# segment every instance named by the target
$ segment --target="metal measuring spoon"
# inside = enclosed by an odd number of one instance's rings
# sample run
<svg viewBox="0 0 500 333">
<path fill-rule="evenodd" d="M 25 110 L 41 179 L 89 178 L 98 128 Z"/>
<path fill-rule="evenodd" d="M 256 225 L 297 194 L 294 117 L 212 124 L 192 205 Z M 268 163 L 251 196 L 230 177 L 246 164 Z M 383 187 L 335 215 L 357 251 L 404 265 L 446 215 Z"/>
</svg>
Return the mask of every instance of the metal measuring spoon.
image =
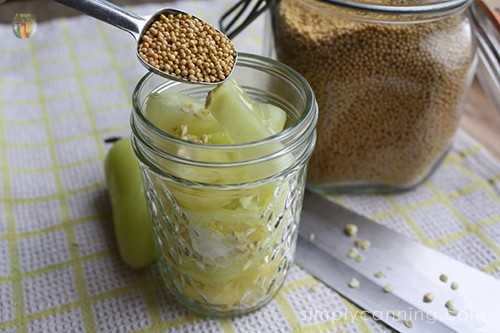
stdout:
<svg viewBox="0 0 500 333">
<path fill-rule="evenodd" d="M 175 75 L 162 71 L 145 61 L 139 54 L 139 47 L 142 38 L 152 24 L 160 19 L 161 14 L 167 16 L 170 14 L 175 15 L 188 13 L 173 9 L 161 9 L 149 17 L 143 17 L 135 13 L 128 11 L 122 7 L 105 0 L 55 0 L 55 1 L 72 8 L 92 17 L 119 28 L 131 34 L 137 42 L 136 54 L 142 65 L 154 73 L 172 80 L 186 82 L 202 84 L 218 84 L 226 80 L 230 75 L 233 69 L 237 59 L 237 54 L 235 51 L 233 65 L 229 74 L 222 80 L 212 82 L 208 82 L 189 79 L 180 75 Z M 195 19 L 206 24 L 207 23 L 193 15 L 189 14 Z M 225 35 L 216 29 L 223 37 Z"/>
</svg>

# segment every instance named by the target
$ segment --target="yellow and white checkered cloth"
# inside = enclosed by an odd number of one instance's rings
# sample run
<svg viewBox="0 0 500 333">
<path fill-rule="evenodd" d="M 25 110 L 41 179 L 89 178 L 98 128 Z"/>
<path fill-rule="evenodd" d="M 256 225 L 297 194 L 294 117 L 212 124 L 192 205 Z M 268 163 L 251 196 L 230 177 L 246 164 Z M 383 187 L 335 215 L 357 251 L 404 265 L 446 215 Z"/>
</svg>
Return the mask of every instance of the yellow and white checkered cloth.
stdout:
<svg viewBox="0 0 500 333">
<path fill-rule="evenodd" d="M 103 175 L 103 160 L 108 147 L 103 142 L 103 138 L 128 134 L 132 89 L 144 71 L 134 56 L 134 41 L 128 34 L 86 16 L 40 23 L 35 36 L 28 40 L 16 39 L 9 25 L 0 26 L 0 332 L 178 332 L 385 332 L 390 330 L 371 319 L 356 315 L 356 307 L 297 267 L 293 268 L 284 287 L 270 304 L 255 313 L 239 318 L 221 320 L 203 318 L 192 314 L 175 302 L 162 285 L 161 279 L 154 268 L 140 272 L 131 271 L 119 259 L 112 229 L 110 207 Z M 378 196 L 338 196 L 337 201 L 406 235 L 468 264 L 500 278 L 500 164 L 488 156 L 482 147 L 459 131 L 453 149 L 441 167 L 425 184 L 414 191 L 398 195 Z M 166 3 L 195 14 L 215 24 L 221 14 L 233 1 L 183 1 Z M 262 53 L 262 26 L 256 23 L 235 41 L 240 51 Z M 339 319 L 306 316 L 311 310 L 342 314 Z M 132 8 L 140 14 L 152 13 L 159 4 Z"/>
</svg>

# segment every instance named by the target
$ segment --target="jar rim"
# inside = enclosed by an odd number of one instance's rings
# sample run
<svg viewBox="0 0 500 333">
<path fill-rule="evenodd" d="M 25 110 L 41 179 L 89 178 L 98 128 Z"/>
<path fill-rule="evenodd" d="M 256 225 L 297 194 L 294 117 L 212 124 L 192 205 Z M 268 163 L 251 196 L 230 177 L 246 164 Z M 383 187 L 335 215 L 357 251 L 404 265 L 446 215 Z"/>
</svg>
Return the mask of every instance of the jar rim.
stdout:
<svg viewBox="0 0 500 333">
<path fill-rule="evenodd" d="M 437 2 L 427 2 L 422 4 L 400 5 L 386 5 L 379 1 L 362 1 L 340 0 L 314 0 L 318 2 L 329 4 L 351 9 L 390 15 L 434 15 L 440 13 L 444 13 L 453 12 L 468 7 L 474 0 L 449 0 Z"/>
<path fill-rule="evenodd" d="M 290 81 L 304 88 L 300 90 L 304 93 L 304 110 L 293 123 L 282 131 L 264 139 L 247 143 L 225 144 L 207 144 L 196 142 L 187 141 L 163 131 L 156 126 L 141 112 L 144 108 L 141 102 L 141 90 L 149 80 L 158 76 L 150 72 L 145 74 L 139 81 L 135 87 L 132 96 L 132 101 L 133 109 L 131 117 L 131 125 L 133 136 L 150 149 L 161 155 L 169 155 L 168 153 L 160 151 L 158 147 L 152 144 L 150 138 L 146 139 L 142 135 L 153 136 L 158 139 L 178 145 L 200 149 L 218 151 L 233 151 L 243 149 L 252 149 L 256 150 L 263 146 L 275 142 L 289 142 L 291 145 L 282 150 L 274 152 L 269 155 L 254 159 L 253 161 L 241 161 L 237 163 L 243 165 L 247 163 L 253 163 L 262 159 L 277 157 L 287 154 L 298 144 L 307 139 L 314 130 L 317 122 L 317 108 L 313 91 L 306 79 L 290 67 L 278 61 L 265 57 L 253 54 L 245 53 L 239 53 L 236 66 L 241 65 L 247 67 L 253 67 L 262 69 L 263 64 L 267 65 L 266 69 L 272 69 L 278 74 Z M 189 160 L 185 160 L 186 163 L 203 165 L 208 164 L 215 164 L 199 161 Z M 234 162 L 226 163 L 214 163 L 220 166 L 225 166 L 234 165 Z M 178 156 L 170 156 L 168 157 L 180 161 L 184 158 Z M 178 81 L 172 84 L 180 84 Z M 304 135 L 297 135 L 301 133 Z"/>
</svg>

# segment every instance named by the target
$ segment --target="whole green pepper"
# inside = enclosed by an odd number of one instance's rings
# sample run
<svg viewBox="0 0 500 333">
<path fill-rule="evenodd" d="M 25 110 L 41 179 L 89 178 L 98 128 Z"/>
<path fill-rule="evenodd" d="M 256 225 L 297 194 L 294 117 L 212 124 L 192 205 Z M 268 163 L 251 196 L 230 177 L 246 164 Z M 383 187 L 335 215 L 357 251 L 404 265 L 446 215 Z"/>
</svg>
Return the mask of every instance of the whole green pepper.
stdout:
<svg viewBox="0 0 500 333">
<path fill-rule="evenodd" d="M 104 164 L 106 182 L 108 186 L 108 190 L 111 201 L 115 233 L 121 258 L 130 268 L 137 269 L 143 268 L 151 264 L 155 258 L 154 243 L 151 224 L 149 218 L 145 196 L 142 184 L 140 168 L 132 148 L 130 138 L 126 137 L 117 141 L 110 150 L 107 155 Z"/>
</svg>

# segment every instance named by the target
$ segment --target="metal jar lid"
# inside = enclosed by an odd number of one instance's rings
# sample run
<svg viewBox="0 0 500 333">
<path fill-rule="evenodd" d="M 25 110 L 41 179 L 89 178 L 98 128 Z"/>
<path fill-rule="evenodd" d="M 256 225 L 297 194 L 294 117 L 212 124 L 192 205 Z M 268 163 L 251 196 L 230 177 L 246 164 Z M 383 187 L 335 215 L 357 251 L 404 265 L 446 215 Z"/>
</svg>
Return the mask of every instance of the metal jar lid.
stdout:
<svg viewBox="0 0 500 333">
<path fill-rule="evenodd" d="M 317 1 L 347 8 L 380 13 L 386 14 L 413 15 L 431 14 L 451 12 L 457 10 L 468 7 L 471 4 L 472 0 L 458 0 L 436 1 L 423 1 L 413 0 L 409 1 L 393 0 L 370 0 L 360 1 L 338 0 L 317 0 Z"/>
<path fill-rule="evenodd" d="M 350 0 L 314 0 L 309 3 L 319 2 L 329 4 L 343 8 L 388 15 L 433 15 L 458 11 L 467 8 L 474 0 L 447 0 L 443 1 L 427 0 L 411 0 L 407 1 L 401 0 L 360 0 L 356 1 Z M 221 31 L 226 34 L 229 38 L 233 38 L 272 5 L 279 2 L 279 0 L 240 0 L 222 15 L 219 23 Z"/>
</svg>

